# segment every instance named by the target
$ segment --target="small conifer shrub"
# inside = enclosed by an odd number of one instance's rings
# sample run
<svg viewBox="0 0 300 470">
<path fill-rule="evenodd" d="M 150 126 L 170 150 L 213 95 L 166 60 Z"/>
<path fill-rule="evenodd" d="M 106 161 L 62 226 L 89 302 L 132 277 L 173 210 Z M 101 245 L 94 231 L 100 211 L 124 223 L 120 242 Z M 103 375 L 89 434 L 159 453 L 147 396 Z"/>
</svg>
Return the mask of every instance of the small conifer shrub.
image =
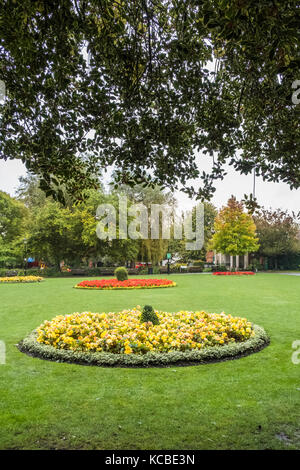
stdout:
<svg viewBox="0 0 300 470">
<path fill-rule="evenodd" d="M 124 267 L 119 267 L 115 269 L 114 273 L 118 281 L 124 281 L 128 279 L 128 272 L 126 268 Z"/>
<path fill-rule="evenodd" d="M 140 319 L 141 323 L 150 322 L 152 322 L 153 325 L 158 325 L 159 323 L 159 319 L 152 306 L 148 305 L 145 305 L 142 312 Z"/>
</svg>

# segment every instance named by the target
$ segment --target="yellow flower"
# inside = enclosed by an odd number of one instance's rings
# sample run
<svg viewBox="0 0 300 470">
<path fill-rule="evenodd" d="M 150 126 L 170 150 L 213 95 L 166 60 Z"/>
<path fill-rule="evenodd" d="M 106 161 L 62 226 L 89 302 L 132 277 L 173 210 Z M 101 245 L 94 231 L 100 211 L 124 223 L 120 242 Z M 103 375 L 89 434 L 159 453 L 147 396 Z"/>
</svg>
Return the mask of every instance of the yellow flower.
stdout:
<svg viewBox="0 0 300 470">
<path fill-rule="evenodd" d="M 51 321 L 45 321 L 37 330 L 37 339 L 39 343 L 49 344 L 57 348 L 96 352 L 104 351 L 113 353 L 138 354 L 143 354 L 150 351 L 166 352 L 171 349 L 181 351 L 197 349 L 209 346 L 219 346 L 238 341 L 244 341 L 254 335 L 252 324 L 245 319 L 223 314 L 209 314 L 203 311 L 181 311 L 173 313 L 156 311 L 160 321 L 159 325 L 140 323 L 141 306 L 120 312 L 98 313 L 86 312 L 63 316 L 59 315 Z"/>
</svg>

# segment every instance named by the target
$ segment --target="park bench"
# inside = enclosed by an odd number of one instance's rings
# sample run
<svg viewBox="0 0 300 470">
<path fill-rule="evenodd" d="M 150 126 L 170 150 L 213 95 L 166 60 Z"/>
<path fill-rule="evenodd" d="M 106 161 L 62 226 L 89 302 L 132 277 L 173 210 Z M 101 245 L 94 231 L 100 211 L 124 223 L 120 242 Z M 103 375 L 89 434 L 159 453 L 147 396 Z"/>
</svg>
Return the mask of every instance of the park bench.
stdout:
<svg viewBox="0 0 300 470">
<path fill-rule="evenodd" d="M 72 269 L 71 272 L 74 275 L 85 275 L 87 274 L 87 270 L 86 269 L 74 268 L 76 269 Z"/>
<path fill-rule="evenodd" d="M 12 270 L 10 270 L 6 272 L 6 277 L 11 277 L 18 276 L 18 271 Z"/>
</svg>

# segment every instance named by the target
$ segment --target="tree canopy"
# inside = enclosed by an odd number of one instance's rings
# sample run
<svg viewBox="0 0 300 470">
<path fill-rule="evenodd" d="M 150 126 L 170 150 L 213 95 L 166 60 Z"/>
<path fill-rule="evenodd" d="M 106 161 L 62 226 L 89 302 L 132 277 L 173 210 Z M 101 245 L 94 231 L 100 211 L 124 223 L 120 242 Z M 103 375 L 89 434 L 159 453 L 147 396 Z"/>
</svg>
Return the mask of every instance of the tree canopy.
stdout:
<svg viewBox="0 0 300 470">
<path fill-rule="evenodd" d="M 283 254 L 295 254 L 300 253 L 299 224 L 296 216 L 280 209 L 274 210 L 262 208 L 254 217 L 255 222 L 260 243 L 258 254 L 263 256 L 272 257 L 275 259 L 275 265 L 277 265 L 277 257 Z"/>
<path fill-rule="evenodd" d="M 243 204 L 238 202 L 235 197 L 232 196 L 228 201 L 228 205 L 222 208 L 216 218 L 214 226 L 215 232 L 212 237 L 210 244 L 210 248 L 220 253 L 234 255 L 242 255 L 248 252 L 254 252 L 258 250 L 259 246 L 259 240 L 256 236 L 256 227 L 251 215 L 243 211 Z"/>
<path fill-rule="evenodd" d="M 23 243 L 22 239 L 25 235 L 26 225 L 28 218 L 28 211 L 22 203 L 11 197 L 6 193 L 0 190 L 0 264 L 22 262 L 23 250 Z"/>
<path fill-rule="evenodd" d="M 39 186 L 37 177 L 29 175 L 20 179 L 20 185 L 17 192 L 19 200 L 14 199 L 3 193 L 3 201 L 8 200 L 12 208 L 21 208 L 26 214 L 26 220 L 21 226 L 11 217 L 3 217 L 3 221 L 10 221 L 6 225 L 11 233 L 14 228 L 14 223 L 22 232 L 23 236 L 27 238 L 28 253 L 38 259 L 59 267 L 62 260 L 74 266 L 89 262 L 95 263 L 99 262 L 112 264 L 117 263 L 123 264 L 127 261 L 142 260 L 149 261 L 156 265 L 166 256 L 168 241 L 162 238 L 162 218 L 159 219 L 160 232 L 157 239 L 135 239 L 120 237 L 120 213 L 123 209 L 119 205 L 119 196 L 127 196 L 126 216 L 128 225 L 135 217 L 129 212 L 133 204 L 142 203 L 149 209 L 152 204 L 174 204 L 174 199 L 170 193 L 164 193 L 159 187 L 149 188 L 144 188 L 140 185 L 133 188 L 122 186 L 116 191 L 112 186 L 107 190 L 88 190 L 85 200 L 79 204 L 72 204 L 70 200 L 66 206 L 50 197 L 46 198 Z M 116 215 L 116 239 L 99 239 L 96 232 L 98 221 L 96 216 L 98 207 L 102 204 L 110 205 L 114 208 Z M 150 230 L 151 218 L 148 217 L 149 230 L 148 234 L 150 238 Z M 0 192 L 0 210 L 3 205 Z M 0 229 L 2 220 L 0 216 Z"/>
<path fill-rule="evenodd" d="M 155 0 L 129 1 L 103 0 L 56 0 L 52 2 L 0 0 L 0 78 L 6 85 L 6 99 L 0 108 L 0 159 L 21 158 L 28 168 L 40 176 L 42 189 L 64 201 L 61 185 L 65 185 L 69 194 L 80 200 L 87 188 L 97 187 L 97 173 L 111 165 L 115 165 L 118 181 L 126 183 L 149 181 L 175 189 L 182 183 L 184 191 L 201 198 L 209 198 L 213 195 L 215 179 L 224 177 L 226 163 L 245 174 L 254 171 L 268 181 L 286 181 L 292 189 L 300 186 L 299 106 L 292 103 L 293 84 L 299 77 L 299 15 L 298 1 L 212 0 Z M 211 160 L 211 171 L 204 173 L 195 160 L 195 151 L 202 151 Z M 198 190 L 189 180 L 202 177 L 202 186 Z"/>
</svg>

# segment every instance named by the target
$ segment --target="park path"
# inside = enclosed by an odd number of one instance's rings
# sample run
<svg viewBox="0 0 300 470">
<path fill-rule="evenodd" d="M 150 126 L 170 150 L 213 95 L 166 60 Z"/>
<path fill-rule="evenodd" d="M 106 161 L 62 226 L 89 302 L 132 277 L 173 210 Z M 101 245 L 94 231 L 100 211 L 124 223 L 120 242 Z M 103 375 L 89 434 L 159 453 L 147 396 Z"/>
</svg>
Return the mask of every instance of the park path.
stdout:
<svg viewBox="0 0 300 470">
<path fill-rule="evenodd" d="M 278 273 L 284 275 L 296 276 L 300 276 L 300 273 Z"/>
</svg>

